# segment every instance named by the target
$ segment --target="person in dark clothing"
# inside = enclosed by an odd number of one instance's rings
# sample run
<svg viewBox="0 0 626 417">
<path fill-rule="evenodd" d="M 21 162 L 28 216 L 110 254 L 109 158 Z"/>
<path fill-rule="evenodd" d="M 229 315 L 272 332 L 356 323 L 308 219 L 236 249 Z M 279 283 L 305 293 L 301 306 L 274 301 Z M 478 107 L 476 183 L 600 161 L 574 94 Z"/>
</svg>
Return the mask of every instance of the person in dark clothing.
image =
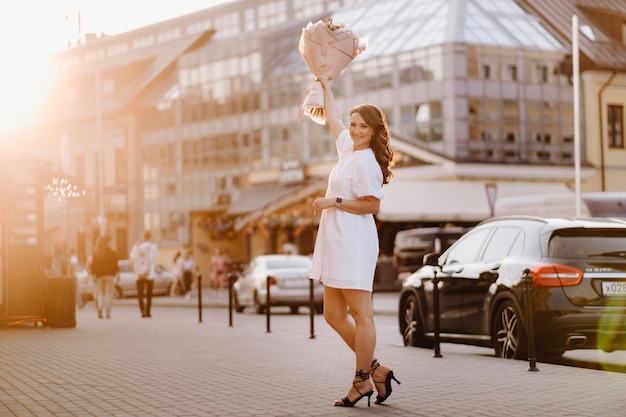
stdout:
<svg viewBox="0 0 626 417">
<path fill-rule="evenodd" d="M 96 300 L 99 318 L 103 318 L 103 311 L 107 318 L 110 318 L 115 281 L 119 279 L 119 274 L 118 255 L 110 246 L 110 236 L 100 236 L 97 242 L 93 255 L 90 269 L 93 276 L 97 283 L 97 298 Z"/>
</svg>

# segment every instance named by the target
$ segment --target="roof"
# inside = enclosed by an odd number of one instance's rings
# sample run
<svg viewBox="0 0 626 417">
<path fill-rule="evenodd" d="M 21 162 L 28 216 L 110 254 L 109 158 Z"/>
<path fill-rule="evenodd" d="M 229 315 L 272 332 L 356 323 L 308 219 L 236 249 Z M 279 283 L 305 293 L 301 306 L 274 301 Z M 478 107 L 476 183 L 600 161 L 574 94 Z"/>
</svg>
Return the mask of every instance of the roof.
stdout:
<svg viewBox="0 0 626 417">
<path fill-rule="evenodd" d="M 171 86 L 172 82 L 166 82 L 167 86 L 160 89 L 155 86 L 151 89 L 146 88 L 163 78 L 167 81 L 167 75 L 175 66 L 178 58 L 186 52 L 202 45 L 210 40 L 215 32 L 210 30 L 171 41 L 158 44 L 152 47 L 141 48 L 130 52 L 102 59 L 87 61 L 91 45 L 72 49 L 58 54 L 57 59 L 61 62 L 69 57 L 73 57 L 78 63 L 61 71 L 61 82 L 57 83 L 58 94 L 51 97 L 64 96 L 60 93 L 74 87 L 79 99 L 75 102 L 72 114 L 78 114 L 78 117 L 87 117 L 95 112 L 96 93 L 97 75 L 102 89 L 106 80 L 114 80 L 116 93 L 112 95 L 102 94 L 101 99 L 102 110 L 106 113 L 111 113 L 119 111 L 125 106 L 131 105 L 134 101 L 140 99 L 142 92 L 156 90 L 161 92 L 164 99 Z M 66 117 L 69 112 L 65 111 L 61 113 Z M 53 101 L 50 106 L 57 107 Z"/>
<path fill-rule="evenodd" d="M 521 47 L 534 49 L 560 51 L 566 47 L 542 25 L 539 18 L 521 8 L 515 0 L 376 0 L 344 8 L 333 14 L 333 22 L 343 23 L 359 37 L 369 40 L 368 48 L 362 55 L 368 57 L 393 54 L 448 43 L 462 43 L 516 48 Z"/>
<path fill-rule="evenodd" d="M 419 181 L 399 181 L 394 180 L 384 187 L 385 196 L 381 201 L 377 219 L 381 221 L 397 222 L 404 221 L 437 222 L 478 222 L 491 217 L 491 210 L 485 182 L 479 181 L 445 180 Z M 497 198 L 525 195 L 565 193 L 569 191 L 566 186 L 561 183 L 537 182 L 533 181 L 497 182 Z"/>
<path fill-rule="evenodd" d="M 293 184 L 270 183 L 254 185 L 244 190 L 240 196 L 232 203 L 225 213 L 228 216 L 238 217 L 235 223 L 235 230 L 238 231 L 243 229 L 246 225 L 263 216 L 275 212 L 288 205 L 293 204 L 310 196 L 323 191 L 326 187 L 327 183 L 327 179 L 313 179 L 306 182 Z"/>
<path fill-rule="evenodd" d="M 572 39 L 572 16 L 577 14 L 581 36 L 579 36 L 579 48 L 582 54 L 589 58 L 596 67 L 626 70 L 626 40 L 622 31 L 623 22 L 626 18 L 626 0 L 525 0 L 525 2 L 544 18 L 545 22 L 571 43 Z M 621 36 L 621 41 L 617 38 Z"/>
</svg>

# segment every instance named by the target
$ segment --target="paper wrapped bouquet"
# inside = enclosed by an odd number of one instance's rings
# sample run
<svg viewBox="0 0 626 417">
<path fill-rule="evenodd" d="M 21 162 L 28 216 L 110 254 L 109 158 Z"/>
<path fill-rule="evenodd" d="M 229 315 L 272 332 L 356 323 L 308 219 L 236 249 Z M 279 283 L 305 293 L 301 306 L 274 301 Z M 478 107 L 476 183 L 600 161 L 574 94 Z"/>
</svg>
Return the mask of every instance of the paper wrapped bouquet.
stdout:
<svg viewBox="0 0 626 417">
<path fill-rule="evenodd" d="M 350 30 L 342 24 L 335 26 L 330 18 L 321 18 L 318 22 L 314 23 L 309 22 L 302 32 L 299 43 L 299 52 L 310 70 L 317 79 L 324 78 L 335 79 L 347 65 L 362 52 L 366 49 L 367 43 L 361 40 Z M 326 121 L 325 117 L 323 88 L 319 81 L 315 81 L 311 89 L 305 97 L 301 106 L 298 118 L 299 122 L 303 113 L 317 123 L 324 125 Z"/>
</svg>

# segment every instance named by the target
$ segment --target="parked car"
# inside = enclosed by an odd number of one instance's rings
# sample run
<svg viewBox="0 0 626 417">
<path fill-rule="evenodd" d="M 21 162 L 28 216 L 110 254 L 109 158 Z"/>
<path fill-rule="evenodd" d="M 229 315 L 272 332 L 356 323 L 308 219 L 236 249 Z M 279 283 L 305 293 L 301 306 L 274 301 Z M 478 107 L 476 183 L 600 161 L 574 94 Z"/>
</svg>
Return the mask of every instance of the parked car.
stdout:
<svg viewBox="0 0 626 417">
<path fill-rule="evenodd" d="M 120 298 L 133 296 L 137 296 L 136 281 L 136 276 L 133 270 L 131 260 L 120 260 L 118 261 L 120 272 L 120 280 L 116 283 L 114 294 L 115 298 Z M 155 265 L 155 271 L 156 275 L 154 280 L 153 295 L 169 295 L 172 287 L 175 281 L 173 273 L 159 265 Z"/>
<path fill-rule="evenodd" d="M 434 252 L 443 252 L 461 236 L 465 233 L 467 229 L 462 227 L 428 227 L 424 228 L 418 228 L 400 231 L 395 235 L 392 263 L 395 274 L 400 278 L 408 273 L 414 272 L 423 265 L 423 258 L 427 253 Z"/>
<path fill-rule="evenodd" d="M 293 314 L 297 313 L 300 307 L 309 305 L 310 280 L 308 275 L 312 262 L 310 257 L 301 255 L 292 255 L 275 254 L 257 256 L 251 260 L 245 269 L 239 276 L 233 285 L 233 303 L 237 312 L 243 312 L 246 306 L 253 306 L 258 314 L 263 314 L 267 306 L 267 278 L 270 277 L 270 298 L 271 306 L 288 306 Z M 314 298 L 315 310 L 319 313 L 323 313 L 323 287 L 318 281 L 314 279 Z"/>
<path fill-rule="evenodd" d="M 486 220 L 467 233 L 442 254 L 428 254 L 425 259 L 426 265 L 405 279 L 399 298 L 399 329 L 405 345 L 431 347 L 434 333 L 433 292 L 433 277 L 437 270 L 439 296 L 440 340 L 493 347 L 496 355 L 505 358 L 528 359 L 528 328 L 525 283 L 532 281 L 531 294 L 536 352 L 538 358 L 558 357 L 567 350 L 584 349 L 622 350 L 626 348 L 626 221 L 606 218 L 572 219 L 525 216 L 508 216 Z"/>
</svg>

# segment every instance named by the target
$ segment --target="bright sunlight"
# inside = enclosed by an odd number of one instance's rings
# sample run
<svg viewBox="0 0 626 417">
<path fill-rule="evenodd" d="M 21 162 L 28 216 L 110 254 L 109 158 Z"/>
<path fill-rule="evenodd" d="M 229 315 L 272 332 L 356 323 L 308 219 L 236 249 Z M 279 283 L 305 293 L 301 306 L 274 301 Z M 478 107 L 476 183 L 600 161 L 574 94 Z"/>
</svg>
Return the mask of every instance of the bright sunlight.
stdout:
<svg viewBox="0 0 626 417">
<path fill-rule="evenodd" d="M 37 112 L 46 89 L 54 76 L 48 57 L 51 51 L 62 49 L 64 44 L 63 33 L 63 16 L 54 16 L 50 10 L 34 7 L 32 2 L 12 2 L 3 2 L 0 6 L 0 60 L 1 67 L 0 80 L 0 132 L 11 130 L 27 124 Z M 59 21 L 58 27 L 54 21 Z"/>
<path fill-rule="evenodd" d="M 29 122 L 35 120 L 48 88 L 54 80 L 54 69 L 50 59 L 51 55 L 76 44 L 79 39 L 88 33 L 113 35 L 228 2 L 233 0 L 188 0 L 176 2 L 161 2 L 156 8 L 154 0 L 2 0 L 0 7 L 0 134 L 27 126 Z"/>
</svg>

